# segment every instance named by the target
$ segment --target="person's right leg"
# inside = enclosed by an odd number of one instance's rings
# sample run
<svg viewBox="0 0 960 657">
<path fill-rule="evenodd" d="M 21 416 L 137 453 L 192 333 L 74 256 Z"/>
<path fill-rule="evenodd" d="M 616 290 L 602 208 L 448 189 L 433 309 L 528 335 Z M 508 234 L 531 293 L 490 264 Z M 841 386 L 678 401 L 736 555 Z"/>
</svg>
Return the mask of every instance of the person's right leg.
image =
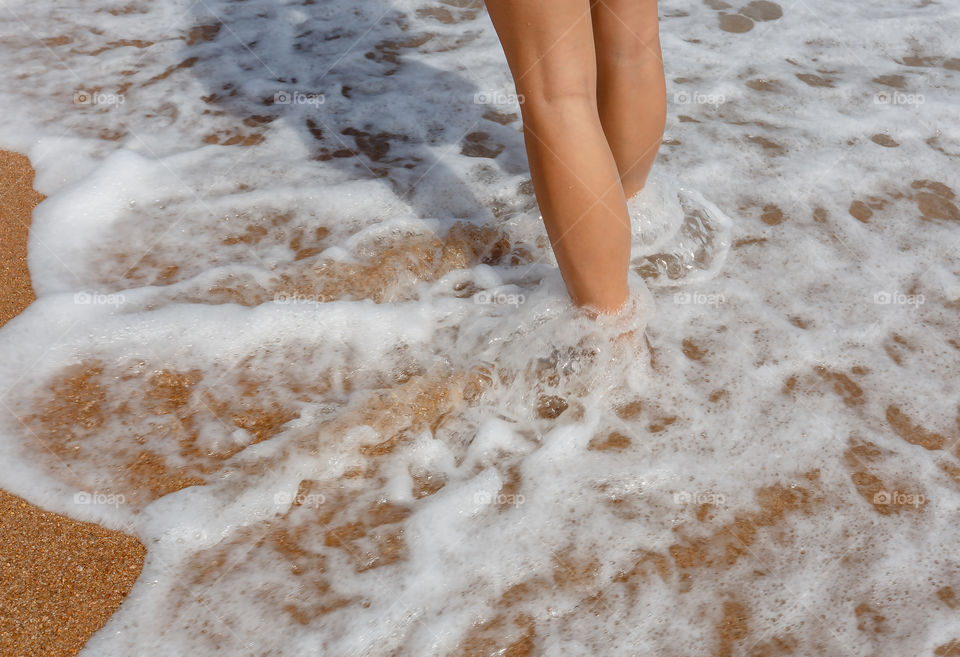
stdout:
<svg viewBox="0 0 960 657">
<path fill-rule="evenodd" d="M 605 313 L 619 312 L 629 297 L 627 278 L 630 255 L 631 227 L 616 162 L 608 145 L 597 109 L 596 58 L 589 0 L 486 0 L 489 13 L 502 45 L 521 101 L 525 145 L 536 197 L 566 286 L 574 303 Z"/>
<path fill-rule="evenodd" d="M 625 197 L 629 199 L 643 187 L 653 164 L 663 136 L 666 114 L 666 91 L 659 37 L 657 0 L 590 0 L 597 53 L 598 85 L 598 106 L 603 128 L 619 169 Z"/>
</svg>

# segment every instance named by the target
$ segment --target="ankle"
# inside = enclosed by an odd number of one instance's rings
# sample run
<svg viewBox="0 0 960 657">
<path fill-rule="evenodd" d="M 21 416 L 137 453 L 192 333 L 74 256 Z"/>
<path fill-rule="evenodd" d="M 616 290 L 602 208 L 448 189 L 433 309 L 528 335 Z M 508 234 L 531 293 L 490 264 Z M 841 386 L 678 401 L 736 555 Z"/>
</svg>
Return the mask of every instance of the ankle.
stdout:
<svg viewBox="0 0 960 657">
<path fill-rule="evenodd" d="M 643 171 L 635 171 L 621 178 L 621 183 L 623 190 L 625 199 L 629 200 L 638 193 L 645 187 L 646 183 L 651 167 L 647 166 Z"/>
<path fill-rule="evenodd" d="M 596 319 L 600 315 L 610 316 L 619 315 L 627 306 L 630 299 L 628 290 L 620 297 L 611 297 L 590 300 L 584 299 L 578 299 L 573 302 L 592 319 Z"/>
</svg>

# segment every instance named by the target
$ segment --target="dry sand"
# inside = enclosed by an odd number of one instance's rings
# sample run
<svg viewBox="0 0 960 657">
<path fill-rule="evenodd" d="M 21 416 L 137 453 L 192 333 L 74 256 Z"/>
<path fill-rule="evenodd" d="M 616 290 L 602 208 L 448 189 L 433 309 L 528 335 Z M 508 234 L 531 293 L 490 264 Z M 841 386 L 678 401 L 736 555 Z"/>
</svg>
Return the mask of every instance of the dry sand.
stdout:
<svg viewBox="0 0 960 657">
<path fill-rule="evenodd" d="M 42 510 L 20 498 L 0 490 L 0 653 L 3 657 L 75 655 L 94 632 L 99 629 L 119 606 L 140 573 L 146 550 L 137 538 Z M 34 172 L 28 159 L 18 154 L 0 150 L 0 326 L 12 319 L 34 300 L 26 263 L 27 239 L 32 210 L 44 197 L 32 188 Z"/>
</svg>

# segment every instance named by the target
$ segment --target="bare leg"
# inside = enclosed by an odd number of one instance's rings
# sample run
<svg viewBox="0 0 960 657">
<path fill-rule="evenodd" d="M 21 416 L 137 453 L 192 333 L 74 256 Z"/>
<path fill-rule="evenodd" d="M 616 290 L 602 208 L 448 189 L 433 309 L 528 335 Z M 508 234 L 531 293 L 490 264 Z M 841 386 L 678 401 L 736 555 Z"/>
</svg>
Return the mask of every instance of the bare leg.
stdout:
<svg viewBox="0 0 960 657">
<path fill-rule="evenodd" d="M 663 136 L 666 114 L 666 91 L 659 36 L 656 0 L 590 0 L 597 51 L 598 81 L 598 107 L 604 131 L 618 166 L 625 196 L 628 200 L 642 188 L 652 167 Z"/>
<path fill-rule="evenodd" d="M 630 255 L 631 227 L 616 160 L 607 142 L 597 107 L 597 71 L 594 37 L 589 0 L 486 0 L 488 10 L 501 42 L 519 94 L 524 128 L 524 139 L 535 193 L 562 275 L 573 302 L 591 312 L 614 313 L 620 310 L 628 299 L 627 275 Z"/>
</svg>

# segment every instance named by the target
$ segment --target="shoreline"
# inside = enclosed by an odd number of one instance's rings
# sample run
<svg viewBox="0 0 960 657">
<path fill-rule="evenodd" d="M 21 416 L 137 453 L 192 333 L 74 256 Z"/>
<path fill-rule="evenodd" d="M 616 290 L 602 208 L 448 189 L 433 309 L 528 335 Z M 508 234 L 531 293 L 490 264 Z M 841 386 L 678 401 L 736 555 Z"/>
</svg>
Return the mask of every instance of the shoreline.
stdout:
<svg viewBox="0 0 960 657">
<path fill-rule="evenodd" d="M 142 543 L 135 537 L 44 510 L 15 495 L 0 489 L 0 618 L 0 655 L 39 655 L 61 657 L 76 655 L 91 636 L 105 624 L 129 592 L 141 571 L 146 551 Z M 32 187 L 35 172 L 28 159 L 20 154 L 0 150 L 0 328 L 35 301 L 27 266 L 27 242 L 32 211 L 45 197 Z"/>
</svg>

